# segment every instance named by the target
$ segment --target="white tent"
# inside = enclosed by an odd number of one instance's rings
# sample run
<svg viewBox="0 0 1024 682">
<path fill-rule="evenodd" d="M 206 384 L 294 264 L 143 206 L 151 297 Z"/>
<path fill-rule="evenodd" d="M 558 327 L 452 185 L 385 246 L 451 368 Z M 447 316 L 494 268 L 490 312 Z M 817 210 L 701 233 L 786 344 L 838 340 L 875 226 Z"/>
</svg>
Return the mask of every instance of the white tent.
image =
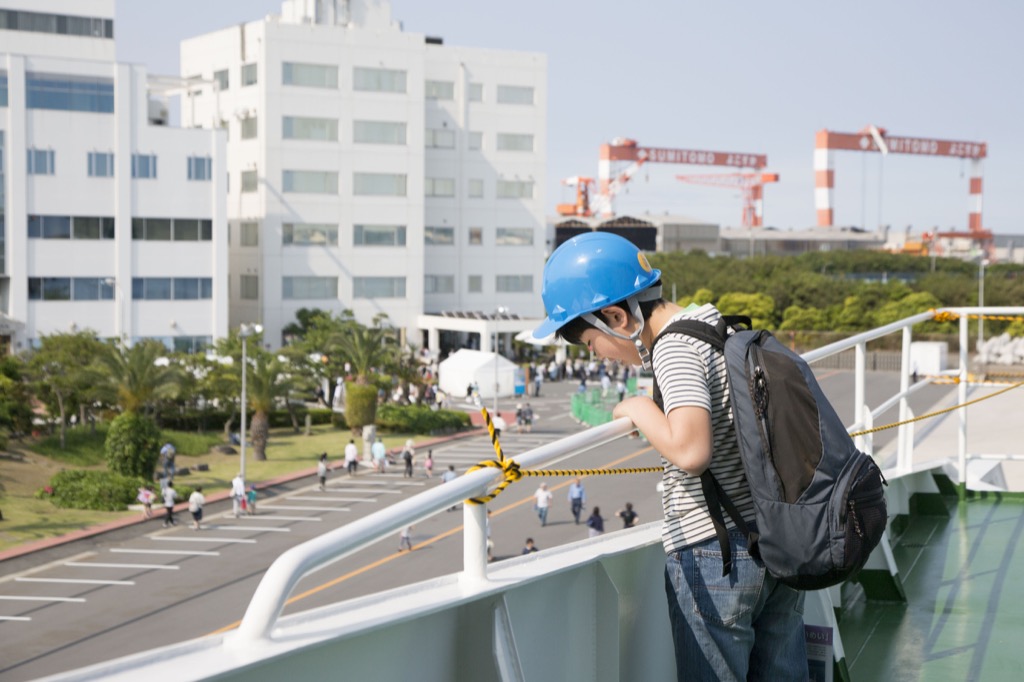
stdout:
<svg viewBox="0 0 1024 682">
<path fill-rule="evenodd" d="M 466 349 L 460 349 L 439 364 L 439 383 L 440 389 L 454 398 L 465 398 L 468 384 L 476 382 L 481 398 L 486 399 L 493 398 L 495 393 L 496 377 L 499 397 L 514 395 L 515 373 L 518 367 L 500 354 Z"/>
</svg>

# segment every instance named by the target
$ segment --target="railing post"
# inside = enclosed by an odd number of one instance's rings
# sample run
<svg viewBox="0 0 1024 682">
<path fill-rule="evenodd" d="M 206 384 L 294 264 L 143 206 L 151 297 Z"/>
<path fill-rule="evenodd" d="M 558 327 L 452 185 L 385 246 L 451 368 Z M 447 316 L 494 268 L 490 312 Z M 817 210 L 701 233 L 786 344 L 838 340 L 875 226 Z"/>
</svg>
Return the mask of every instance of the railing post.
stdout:
<svg viewBox="0 0 1024 682">
<path fill-rule="evenodd" d="M 855 423 L 862 425 L 869 411 L 865 403 L 866 367 L 866 342 L 859 342 L 855 348 L 855 376 L 854 397 L 855 413 L 853 418 Z M 858 436 L 854 442 L 859 450 L 865 451 L 865 436 Z"/>
<path fill-rule="evenodd" d="M 968 316 L 965 310 L 961 310 L 959 321 L 959 339 L 960 349 L 959 358 L 960 366 L 958 392 L 958 404 L 962 405 L 967 401 L 968 375 Z M 959 416 L 958 447 L 958 467 L 959 477 L 958 494 L 961 501 L 966 500 L 967 466 L 967 408 L 962 407 L 958 410 Z"/>
<path fill-rule="evenodd" d="M 909 410 L 907 394 L 909 387 L 911 370 L 910 365 L 910 352 L 912 340 L 912 328 L 909 324 L 903 327 L 902 338 L 900 380 L 900 388 L 901 396 L 899 404 L 899 421 L 906 421 L 909 417 Z M 898 429 L 898 462 L 901 470 L 906 471 L 910 469 L 912 465 L 910 458 L 910 449 L 907 443 L 907 437 L 908 431 L 906 425 L 901 425 Z"/>
<path fill-rule="evenodd" d="M 463 579 L 470 583 L 487 581 L 487 556 L 486 541 L 487 509 L 486 505 L 481 505 L 464 503 L 464 549 L 463 553 L 464 559 Z"/>
</svg>

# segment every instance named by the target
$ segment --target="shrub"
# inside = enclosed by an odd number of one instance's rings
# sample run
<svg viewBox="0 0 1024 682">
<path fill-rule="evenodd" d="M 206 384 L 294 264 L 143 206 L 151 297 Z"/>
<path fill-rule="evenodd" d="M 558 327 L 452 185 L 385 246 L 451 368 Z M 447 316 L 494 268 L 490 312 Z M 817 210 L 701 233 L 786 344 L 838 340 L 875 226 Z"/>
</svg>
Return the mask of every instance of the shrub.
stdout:
<svg viewBox="0 0 1024 682">
<path fill-rule="evenodd" d="M 74 469 L 59 472 L 51 478 L 49 488 L 53 490 L 49 496 L 54 505 L 61 508 L 67 508 L 112 511 L 121 511 L 134 502 L 138 493 L 138 488 L 145 484 L 145 479 L 127 476 L 107 471 Z"/>
<path fill-rule="evenodd" d="M 107 435 L 105 447 L 108 467 L 113 472 L 128 476 L 134 476 L 150 480 L 159 456 L 160 442 L 160 433 L 153 421 L 147 417 L 134 412 L 126 412 L 113 420 Z"/>
<path fill-rule="evenodd" d="M 349 428 L 348 423 L 343 412 L 331 412 L 331 422 L 335 428 L 345 430 Z"/>
<path fill-rule="evenodd" d="M 354 430 L 374 423 L 377 399 L 377 388 L 371 385 L 359 384 L 348 382 L 346 386 L 346 408 L 345 412 L 347 424 Z"/>
<path fill-rule="evenodd" d="M 420 405 L 403 406 L 399 405 L 386 404 L 378 407 L 376 424 L 384 429 L 395 432 L 425 434 L 463 429 L 470 425 L 470 419 L 468 414 L 460 411 L 446 410 L 432 410 L 428 407 Z"/>
</svg>

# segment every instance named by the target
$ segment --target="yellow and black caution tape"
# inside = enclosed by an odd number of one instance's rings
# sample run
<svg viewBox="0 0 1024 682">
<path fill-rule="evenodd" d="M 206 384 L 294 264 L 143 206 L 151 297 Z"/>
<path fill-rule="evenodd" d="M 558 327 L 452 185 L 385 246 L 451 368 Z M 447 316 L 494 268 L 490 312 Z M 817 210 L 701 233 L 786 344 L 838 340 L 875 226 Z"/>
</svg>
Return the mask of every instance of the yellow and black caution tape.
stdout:
<svg viewBox="0 0 1024 682">
<path fill-rule="evenodd" d="M 523 477 L 568 477 L 649 473 L 660 473 L 664 470 L 660 467 L 603 469 L 524 470 L 520 468 L 519 464 L 512 459 L 505 458 L 494 426 L 490 414 L 486 408 L 481 409 L 495 451 L 497 456 L 497 460 L 485 460 L 470 468 L 466 473 L 485 468 L 497 468 L 502 470 L 506 476 L 490 494 L 465 500 L 470 504 L 484 504 L 493 499 L 507 488 L 513 482 Z"/>
<path fill-rule="evenodd" d="M 577 469 L 523 470 L 515 460 L 505 458 L 491 416 L 486 408 L 481 409 L 497 458 L 483 461 L 470 468 L 466 473 L 485 468 L 496 468 L 504 471 L 504 478 L 490 494 L 468 499 L 466 503 L 480 505 L 491 501 L 507 488 L 511 483 L 525 477 L 571 477 L 650 473 L 659 473 L 663 471 L 662 467 L 603 469 Z M 1024 385 L 1024 380 L 988 395 L 947 408 L 909 419 L 852 433 L 852 437 L 865 435 L 897 427 L 948 413 L 997 396 Z"/>
</svg>

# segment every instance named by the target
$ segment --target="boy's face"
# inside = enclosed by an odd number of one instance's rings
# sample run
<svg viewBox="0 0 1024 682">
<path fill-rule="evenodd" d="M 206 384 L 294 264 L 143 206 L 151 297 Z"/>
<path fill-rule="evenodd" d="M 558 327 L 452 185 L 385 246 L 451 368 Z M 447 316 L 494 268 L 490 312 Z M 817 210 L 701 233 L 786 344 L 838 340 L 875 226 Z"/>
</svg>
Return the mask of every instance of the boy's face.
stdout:
<svg viewBox="0 0 1024 682">
<path fill-rule="evenodd" d="M 634 342 L 613 336 L 594 328 L 588 328 L 580 336 L 580 342 L 601 359 L 618 361 L 633 365 L 640 364 L 641 360 Z M 636 324 L 632 317 L 619 307 L 611 306 L 600 311 L 609 328 L 617 332 L 628 336 L 632 333 Z"/>
</svg>

